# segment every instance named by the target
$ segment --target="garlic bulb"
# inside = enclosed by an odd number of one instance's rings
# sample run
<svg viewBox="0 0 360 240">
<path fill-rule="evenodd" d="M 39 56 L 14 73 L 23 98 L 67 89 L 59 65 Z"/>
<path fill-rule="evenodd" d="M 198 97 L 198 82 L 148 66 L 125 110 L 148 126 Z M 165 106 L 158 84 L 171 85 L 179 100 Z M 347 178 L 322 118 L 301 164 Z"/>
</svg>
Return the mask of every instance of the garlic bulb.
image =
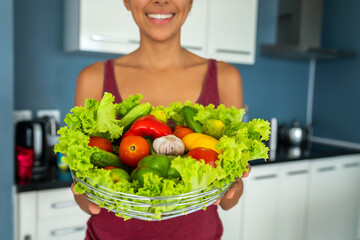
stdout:
<svg viewBox="0 0 360 240">
<path fill-rule="evenodd" d="M 153 148 L 156 152 L 157 154 L 170 155 L 174 156 L 181 155 L 185 152 L 185 148 L 184 144 L 181 139 L 177 137 L 174 135 L 169 135 L 161 137 L 155 139 L 153 143 Z"/>
</svg>

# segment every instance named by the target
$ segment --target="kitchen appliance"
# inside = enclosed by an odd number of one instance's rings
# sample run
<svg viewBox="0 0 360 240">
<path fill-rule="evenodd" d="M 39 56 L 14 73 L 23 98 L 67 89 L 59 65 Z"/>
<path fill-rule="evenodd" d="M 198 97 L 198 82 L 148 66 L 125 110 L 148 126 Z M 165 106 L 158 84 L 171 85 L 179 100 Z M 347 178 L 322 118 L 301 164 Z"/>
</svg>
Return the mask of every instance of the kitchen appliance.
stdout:
<svg viewBox="0 0 360 240">
<path fill-rule="evenodd" d="M 276 118 L 271 118 L 270 121 L 271 132 L 268 145 L 270 151 L 269 152 L 269 157 L 270 161 L 275 160 L 276 156 L 276 153 L 278 141 L 278 122 Z"/>
<path fill-rule="evenodd" d="M 357 54 L 353 51 L 336 49 L 332 48 L 325 48 L 321 46 L 321 39 L 324 0 L 278 0 L 278 10 L 276 32 L 276 42 L 273 44 L 267 44 L 261 45 L 261 53 L 268 56 L 289 58 L 294 59 L 309 59 L 313 58 L 324 59 L 332 59 L 340 57 L 353 57 Z"/>
<path fill-rule="evenodd" d="M 293 146 L 301 146 L 305 144 L 307 142 L 308 138 L 308 130 L 306 127 L 302 127 L 298 121 L 294 120 L 291 126 L 282 125 L 280 129 L 280 138 L 282 142 Z"/>
<path fill-rule="evenodd" d="M 47 121 L 43 119 L 37 119 L 35 120 L 25 121 L 21 121 L 17 123 L 16 128 L 16 145 L 25 148 L 33 150 L 33 156 L 32 173 L 31 179 L 39 179 L 45 177 L 47 173 L 48 165 L 48 155 L 47 140 L 46 131 Z"/>
</svg>

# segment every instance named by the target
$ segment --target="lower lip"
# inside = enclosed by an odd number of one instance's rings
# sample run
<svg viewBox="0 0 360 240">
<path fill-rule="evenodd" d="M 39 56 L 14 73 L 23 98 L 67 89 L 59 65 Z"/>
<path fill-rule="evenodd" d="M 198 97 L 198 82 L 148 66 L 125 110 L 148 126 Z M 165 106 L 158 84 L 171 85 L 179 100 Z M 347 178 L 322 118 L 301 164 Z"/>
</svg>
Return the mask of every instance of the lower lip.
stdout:
<svg viewBox="0 0 360 240">
<path fill-rule="evenodd" d="M 156 19 L 148 17 L 149 21 L 155 24 L 159 25 L 163 25 L 168 24 L 171 20 L 172 22 L 173 17 L 173 15 L 171 18 L 163 19 L 164 20 Z"/>
</svg>

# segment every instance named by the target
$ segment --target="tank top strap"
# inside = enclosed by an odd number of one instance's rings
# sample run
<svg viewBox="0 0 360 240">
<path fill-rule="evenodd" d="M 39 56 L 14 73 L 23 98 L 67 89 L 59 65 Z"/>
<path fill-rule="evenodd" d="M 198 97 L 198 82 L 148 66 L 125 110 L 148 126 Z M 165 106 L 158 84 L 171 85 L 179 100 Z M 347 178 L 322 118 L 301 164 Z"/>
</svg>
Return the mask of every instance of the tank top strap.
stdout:
<svg viewBox="0 0 360 240">
<path fill-rule="evenodd" d="M 104 64 L 104 77 L 103 90 L 103 94 L 106 92 L 108 92 L 112 94 L 115 98 L 115 102 L 118 103 L 122 101 L 121 97 L 119 93 L 115 77 L 113 59 L 108 59 L 110 60 L 106 60 Z"/>
<path fill-rule="evenodd" d="M 214 59 L 209 59 L 208 71 L 200 97 L 197 102 L 204 105 L 212 104 L 216 106 L 218 106 L 220 103 L 218 88 L 217 73 L 217 61 Z"/>
</svg>

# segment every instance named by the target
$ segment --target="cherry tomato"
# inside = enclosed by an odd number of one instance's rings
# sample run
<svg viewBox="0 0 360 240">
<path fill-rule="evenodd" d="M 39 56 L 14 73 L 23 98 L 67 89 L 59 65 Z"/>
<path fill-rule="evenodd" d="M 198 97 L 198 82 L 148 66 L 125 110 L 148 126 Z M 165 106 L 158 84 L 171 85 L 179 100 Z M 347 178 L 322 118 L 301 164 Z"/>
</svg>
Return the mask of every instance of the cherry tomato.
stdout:
<svg viewBox="0 0 360 240">
<path fill-rule="evenodd" d="M 119 156 L 122 161 L 127 165 L 131 167 L 136 168 L 139 161 L 144 157 L 150 154 L 150 151 L 148 143 L 145 138 L 144 138 L 140 136 L 127 136 L 120 142 L 119 151 Z"/>
<path fill-rule="evenodd" d="M 96 147 L 95 146 L 102 150 L 112 153 L 113 152 L 113 148 L 111 143 L 108 139 L 101 137 L 92 136 L 91 138 L 90 136 L 90 140 L 88 145 L 92 147 Z"/>
<path fill-rule="evenodd" d="M 194 133 L 194 131 L 189 128 L 185 127 L 180 127 L 182 128 L 179 128 L 174 131 L 174 135 L 181 139 L 185 136 L 190 133 Z"/>
<path fill-rule="evenodd" d="M 197 160 L 203 159 L 205 162 L 206 163 L 215 168 L 216 168 L 216 166 L 215 162 L 218 158 L 218 153 L 215 151 L 211 149 L 202 147 L 198 147 L 191 150 L 189 152 L 187 155 L 187 156 L 191 156 L 193 158 Z"/>
</svg>

